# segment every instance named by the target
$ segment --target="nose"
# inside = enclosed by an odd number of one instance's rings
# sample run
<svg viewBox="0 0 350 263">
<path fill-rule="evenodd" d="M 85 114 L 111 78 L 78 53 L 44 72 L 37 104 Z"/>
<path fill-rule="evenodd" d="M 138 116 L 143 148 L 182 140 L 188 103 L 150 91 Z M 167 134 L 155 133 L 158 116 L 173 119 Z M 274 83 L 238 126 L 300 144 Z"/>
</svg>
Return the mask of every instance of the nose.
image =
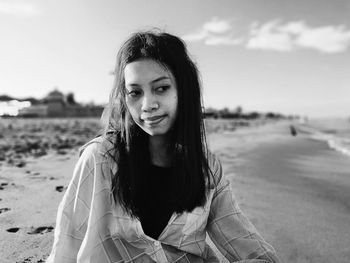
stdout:
<svg viewBox="0 0 350 263">
<path fill-rule="evenodd" d="M 149 95 L 145 95 L 142 102 L 142 111 L 147 112 L 149 112 L 158 109 L 159 105 L 155 95 L 149 94 Z"/>
</svg>

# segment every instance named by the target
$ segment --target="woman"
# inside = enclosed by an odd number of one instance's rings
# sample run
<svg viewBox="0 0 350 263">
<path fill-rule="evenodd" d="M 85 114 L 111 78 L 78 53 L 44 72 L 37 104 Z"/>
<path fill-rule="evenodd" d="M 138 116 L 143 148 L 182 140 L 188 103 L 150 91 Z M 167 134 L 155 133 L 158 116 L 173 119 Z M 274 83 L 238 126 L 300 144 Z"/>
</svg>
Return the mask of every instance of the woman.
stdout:
<svg viewBox="0 0 350 263">
<path fill-rule="evenodd" d="M 197 69 L 189 57 L 184 43 L 177 37 L 166 33 L 152 32 L 140 32 L 131 36 L 122 46 L 117 56 L 116 77 L 109 104 L 104 113 L 106 120 L 104 133 L 84 146 L 71 181 L 58 210 L 53 249 L 47 262 L 219 262 L 214 252 L 206 243 L 206 232 L 210 236 L 214 243 L 230 262 L 278 262 L 273 248 L 261 238 L 254 227 L 241 212 L 233 196 L 229 181 L 224 178 L 220 162 L 207 148 L 202 117 L 200 85 Z"/>
</svg>

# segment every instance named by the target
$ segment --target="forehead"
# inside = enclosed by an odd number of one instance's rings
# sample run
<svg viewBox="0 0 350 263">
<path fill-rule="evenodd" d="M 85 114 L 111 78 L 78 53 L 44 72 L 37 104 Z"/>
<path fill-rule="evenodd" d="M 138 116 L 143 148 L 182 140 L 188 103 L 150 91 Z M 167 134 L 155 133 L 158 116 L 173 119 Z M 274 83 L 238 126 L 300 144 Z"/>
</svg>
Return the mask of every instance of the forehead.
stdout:
<svg viewBox="0 0 350 263">
<path fill-rule="evenodd" d="M 126 64 L 124 71 L 124 77 L 126 85 L 131 84 L 142 82 L 151 82 L 156 79 L 160 78 L 165 77 L 171 81 L 175 81 L 174 80 L 173 74 L 164 66 L 153 60 L 139 60 Z"/>
</svg>

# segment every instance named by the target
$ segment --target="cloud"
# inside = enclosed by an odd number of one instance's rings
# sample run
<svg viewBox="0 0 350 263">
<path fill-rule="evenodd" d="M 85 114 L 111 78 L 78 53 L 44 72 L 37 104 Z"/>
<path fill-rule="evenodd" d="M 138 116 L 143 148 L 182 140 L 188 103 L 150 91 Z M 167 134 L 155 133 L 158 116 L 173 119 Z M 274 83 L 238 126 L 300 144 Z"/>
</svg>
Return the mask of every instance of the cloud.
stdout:
<svg viewBox="0 0 350 263">
<path fill-rule="evenodd" d="M 242 38 L 234 38 L 232 31 L 232 26 L 230 20 L 221 19 L 217 17 L 213 17 L 210 21 L 204 23 L 201 28 L 200 28 L 194 33 L 188 34 L 183 36 L 182 38 L 187 41 L 192 42 L 204 41 L 205 45 L 237 45 L 242 43 Z"/>
<path fill-rule="evenodd" d="M 13 2 L 7 1 L 9 2 L 0 2 L 0 14 L 10 15 L 15 16 L 35 16 L 40 14 L 41 10 L 37 7 L 32 4 L 23 2 Z"/>
<path fill-rule="evenodd" d="M 245 46 L 249 49 L 261 49 L 281 51 L 289 51 L 293 48 L 291 36 L 287 33 L 276 29 L 276 25 L 278 24 L 278 20 L 274 20 L 267 23 L 258 28 L 258 23 L 254 23 L 251 29 L 251 33 L 252 37 L 248 41 Z"/>
<path fill-rule="evenodd" d="M 190 42 L 197 42 L 201 41 L 208 45 L 218 46 L 223 45 L 243 45 L 248 49 L 272 50 L 282 52 L 287 52 L 303 48 L 313 49 L 323 53 L 337 53 L 344 52 L 350 47 L 350 30 L 343 25 L 334 26 L 330 25 L 319 27 L 310 27 L 303 21 L 293 21 L 282 24 L 278 19 L 269 21 L 263 24 L 255 22 L 250 25 L 248 34 L 239 36 L 233 32 L 232 20 L 213 17 L 210 21 L 206 22 L 196 31 L 190 34 L 184 35 L 183 39 Z"/>
<path fill-rule="evenodd" d="M 231 29 L 231 25 L 229 21 L 228 20 L 220 19 L 216 17 L 212 17 L 211 21 L 204 23 L 203 28 L 206 32 L 211 33 L 218 34 L 222 34 L 226 33 Z"/>
<path fill-rule="evenodd" d="M 251 25 L 250 36 L 245 46 L 249 49 L 261 49 L 265 50 L 290 51 L 299 48 L 308 48 L 317 50 L 324 53 L 338 53 L 346 51 L 350 44 L 350 30 L 347 30 L 344 25 L 334 26 L 326 26 L 313 28 L 308 26 L 302 21 L 296 21 L 287 23 L 283 25 L 277 20 L 273 20 L 259 26 L 256 22 Z"/>
<path fill-rule="evenodd" d="M 350 43 L 350 30 L 346 31 L 344 26 L 331 27 L 333 26 L 325 26 L 327 27 L 322 27 L 314 29 L 305 29 L 305 32 L 299 36 L 296 40 L 296 44 L 303 47 L 307 47 L 316 49 L 323 52 L 330 53 L 336 53 L 345 51 L 349 47 Z"/>
</svg>

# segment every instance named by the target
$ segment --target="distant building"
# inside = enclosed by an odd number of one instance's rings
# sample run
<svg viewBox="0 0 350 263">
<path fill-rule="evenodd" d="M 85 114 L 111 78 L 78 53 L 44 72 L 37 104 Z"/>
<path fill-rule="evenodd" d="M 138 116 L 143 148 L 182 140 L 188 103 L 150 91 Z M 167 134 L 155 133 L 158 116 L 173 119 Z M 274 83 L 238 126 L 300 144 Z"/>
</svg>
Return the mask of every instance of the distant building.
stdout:
<svg viewBox="0 0 350 263">
<path fill-rule="evenodd" d="M 100 106 L 94 106 L 90 105 L 86 106 L 82 106 L 78 104 L 76 105 L 68 105 L 64 108 L 65 116 L 66 117 L 100 117 L 102 114 L 104 107 Z"/>
<path fill-rule="evenodd" d="M 44 100 L 45 101 L 46 101 L 48 108 L 48 113 L 47 111 L 48 116 L 53 117 L 64 117 L 65 115 L 65 98 L 63 94 L 57 90 L 53 90 L 55 91 L 50 92 Z"/>
<path fill-rule="evenodd" d="M 42 104 L 38 104 L 40 105 L 32 105 L 32 106 L 20 109 L 18 113 L 18 116 L 25 117 L 47 117 L 48 115 L 48 105 Z"/>
<path fill-rule="evenodd" d="M 25 117 L 100 117 L 103 111 L 104 107 L 100 106 L 95 106 L 91 105 L 85 106 L 78 104 L 68 104 L 64 95 L 64 94 L 57 90 L 52 90 L 42 101 L 42 103 L 21 109 L 18 114 L 18 116 Z"/>
</svg>

